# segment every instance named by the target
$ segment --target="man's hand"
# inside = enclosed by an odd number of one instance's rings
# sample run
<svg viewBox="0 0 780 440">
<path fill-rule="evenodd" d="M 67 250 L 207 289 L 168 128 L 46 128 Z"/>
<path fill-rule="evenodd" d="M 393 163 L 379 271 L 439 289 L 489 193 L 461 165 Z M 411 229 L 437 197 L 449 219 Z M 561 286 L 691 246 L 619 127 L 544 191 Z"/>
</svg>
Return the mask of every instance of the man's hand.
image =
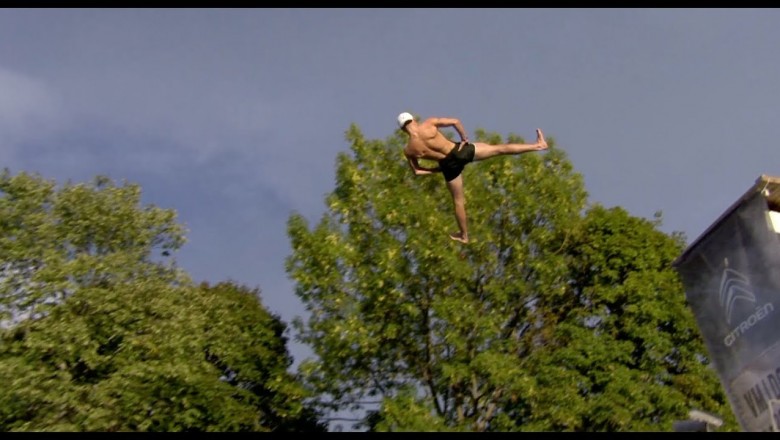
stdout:
<svg viewBox="0 0 780 440">
<path fill-rule="evenodd" d="M 419 176 L 422 175 L 426 175 L 435 173 L 441 171 L 439 167 L 432 168 L 422 167 L 418 165 L 414 170 L 415 175 Z"/>
<path fill-rule="evenodd" d="M 438 168 L 421 168 L 414 171 L 415 175 L 419 176 L 431 174 L 434 173 L 442 171 Z"/>
<path fill-rule="evenodd" d="M 439 167 L 433 168 L 428 168 L 420 166 L 417 159 L 413 157 L 407 156 L 408 162 L 413 171 L 416 176 L 425 175 L 435 173 L 441 171 Z"/>
<path fill-rule="evenodd" d="M 453 124 L 456 130 L 459 134 L 463 142 L 468 142 L 468 135 L 467 135 L 465 130 L 461 123 L 458 119 L 454 119 L 455 123 Z"/>
</svg>

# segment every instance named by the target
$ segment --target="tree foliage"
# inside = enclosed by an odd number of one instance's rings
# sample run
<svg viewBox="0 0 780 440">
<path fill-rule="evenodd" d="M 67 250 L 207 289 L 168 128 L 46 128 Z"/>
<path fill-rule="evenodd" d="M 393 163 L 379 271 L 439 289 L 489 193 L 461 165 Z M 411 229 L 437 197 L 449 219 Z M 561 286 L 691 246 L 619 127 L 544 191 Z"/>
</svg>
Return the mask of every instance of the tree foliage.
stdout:
<svg viewBox="0 0 780 440">
<path fill-rule="evenodd" d="M 399 131 L 384 141 L 367 140 L 354 124 L 346 133 L 351 152 L 338 155 L 335 190 L 326 198 L 328 210 L 312 229 L 301 215 L 293 214 L 287 222 L 293 250 L 286 267 L 296 284 L 296 292 L 311 314 L 295 322 L 301 340 L 311 346 L 319 358 L 301 366 L 311 384 L 321 392 L 323 409 L 351 409 L 368 401 L 374 404 L 362 425 L 372 430 L 545 431 L 601 431 L 670 430 L 673 420 L 684 418 L 692 407 L 724 415 L 731 424 L 725 398 L 707 362 L 704 349 L 670 261 L 682 250 L 682 237 L 659 232 L 660 217 L 654 221 L 632 217 L 621 209 L 588 204 L 582 178 L 550 137 L 547 152 L 493 158 L 467 166 L 464 178 L 472 244 L 464 246 L 446 237 L 456 227 L 450 198 L 440 174 L 414 177 L 402 159 L 403 136 Z M 501 143 L 501 136 L 478 130 L 477 141 Z M 509 135 L 507 142 L 523 141 L 517 136 Z"/>
<path fill-rule="evenodd" d="M 307 394 L 300 382 L 286 370 L 292 362 L 286 350 L 285 325 L 261 306 L 258 291 L 230 283 L 193 285 L 186 274 L 177 268 L 170 254 L 184 243 L 184 228 L 175 222 L 175 211 L 140 205 L 140 188 L 136 185 L 118 186 L 101 176 L 92 184 L 67 184 L 60 188 L 36 176 L 22 173 L 12 177 L 7 171 L 0 178 L 0 261 L 4 270 L 0 276 L 0 300 L 7 315 L 0 333 L 0 376 L 5 379 L 0 391 L 0 431 L 272 431 L 321 430 L 316 413 L 304 405 Z"/>
</svg>

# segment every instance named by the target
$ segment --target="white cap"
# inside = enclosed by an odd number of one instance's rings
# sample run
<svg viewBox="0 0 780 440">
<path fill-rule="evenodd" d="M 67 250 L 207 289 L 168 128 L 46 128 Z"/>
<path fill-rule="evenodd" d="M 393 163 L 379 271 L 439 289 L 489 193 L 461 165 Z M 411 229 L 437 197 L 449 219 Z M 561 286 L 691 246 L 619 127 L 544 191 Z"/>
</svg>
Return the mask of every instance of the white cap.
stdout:
<svg viewBox="0 0 780 440">
<path fill-rule="evenodd" d="M 403 127 L 405 123 L 414 119 L 412 115 L 411 114 L 407 112 L 402 112 L 404 113 L 399 114 L 397 119 L 400 127 Z"/>
</svg>

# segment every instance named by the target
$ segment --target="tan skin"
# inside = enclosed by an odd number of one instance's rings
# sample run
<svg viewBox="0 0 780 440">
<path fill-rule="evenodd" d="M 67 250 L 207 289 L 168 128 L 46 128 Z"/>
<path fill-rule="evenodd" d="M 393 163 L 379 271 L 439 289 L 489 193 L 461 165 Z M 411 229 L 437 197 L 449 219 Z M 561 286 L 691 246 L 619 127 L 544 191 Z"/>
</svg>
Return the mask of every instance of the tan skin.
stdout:
<svg viewBox="0 0 780 440">
<path fill-rule="evenodd" d="M 419 176 L 441 172 L 440 167 L 429 168 L 420 166 L 419 159 L 438 161 L 444 158 L 453 147 L 453 143 L 442 134 L 439 129 L 443 127 L 453 127 L 458 133 L 462 142 L 469 142 L 468 137 L 460 121 L 456 118 L 432 117 L 419 122 L 413 120 L 404 125 L 403 129 L 409 136 L 408 142 L 403 151 L 406 158 L 415 175 Z M 537 141 L 533 144 L 526 144 L 514 143 L 493 145 L 474 141 L 475 151 L 474 162 L 501 155 L 512 155 L 544 150 L 548 147 L 541 129 L 536 129 Z M 469 239 L 462 174 L 446 183 L 453 200 L 456 220 L 460 231 L 449 234 L 451 239 L 464 243 L 468 243 Z"/>
</svg>

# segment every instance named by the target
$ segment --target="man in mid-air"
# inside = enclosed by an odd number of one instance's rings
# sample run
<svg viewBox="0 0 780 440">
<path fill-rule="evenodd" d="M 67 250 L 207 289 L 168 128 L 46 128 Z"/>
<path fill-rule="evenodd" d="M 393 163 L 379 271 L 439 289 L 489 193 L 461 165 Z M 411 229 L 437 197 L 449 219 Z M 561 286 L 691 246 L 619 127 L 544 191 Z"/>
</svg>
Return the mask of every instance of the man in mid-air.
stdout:
<svg viewBox="0 0 780 440">
<path fill-rule="evenodd" d="M 546 150 L 548 146 L 541 130 L 536 129 L 537 139 L 535 144 L 521 144 L 517 143 L 493 145 L 479 142 L 471 143 L 460 121 L 455 118 L 431 117 L 418 123 L 410 113 L 404 112 L 398 115 L 397 121 L 402 130 L 408 134 L 409 140 L 403 151 L 415 175 L 424 175 L 439 172 L 443 173 L 444 179 L 453 199 L 455 215 L 460 232 L 448 234 L 452 239 L 464 243 L 469 243 L 462 177 L 461 173 L 468 163 L 486 159 L 500 155 L 512 155 L 535 151 Z M 448 139 L 439 131 L 439 127 L 454 127 L 460 136 L 462 142 L 455 142 Z M 422 167 L 418 162 L 419 158 L 437 161 L 440 166 L 433 168 Z"/>
</svg>

